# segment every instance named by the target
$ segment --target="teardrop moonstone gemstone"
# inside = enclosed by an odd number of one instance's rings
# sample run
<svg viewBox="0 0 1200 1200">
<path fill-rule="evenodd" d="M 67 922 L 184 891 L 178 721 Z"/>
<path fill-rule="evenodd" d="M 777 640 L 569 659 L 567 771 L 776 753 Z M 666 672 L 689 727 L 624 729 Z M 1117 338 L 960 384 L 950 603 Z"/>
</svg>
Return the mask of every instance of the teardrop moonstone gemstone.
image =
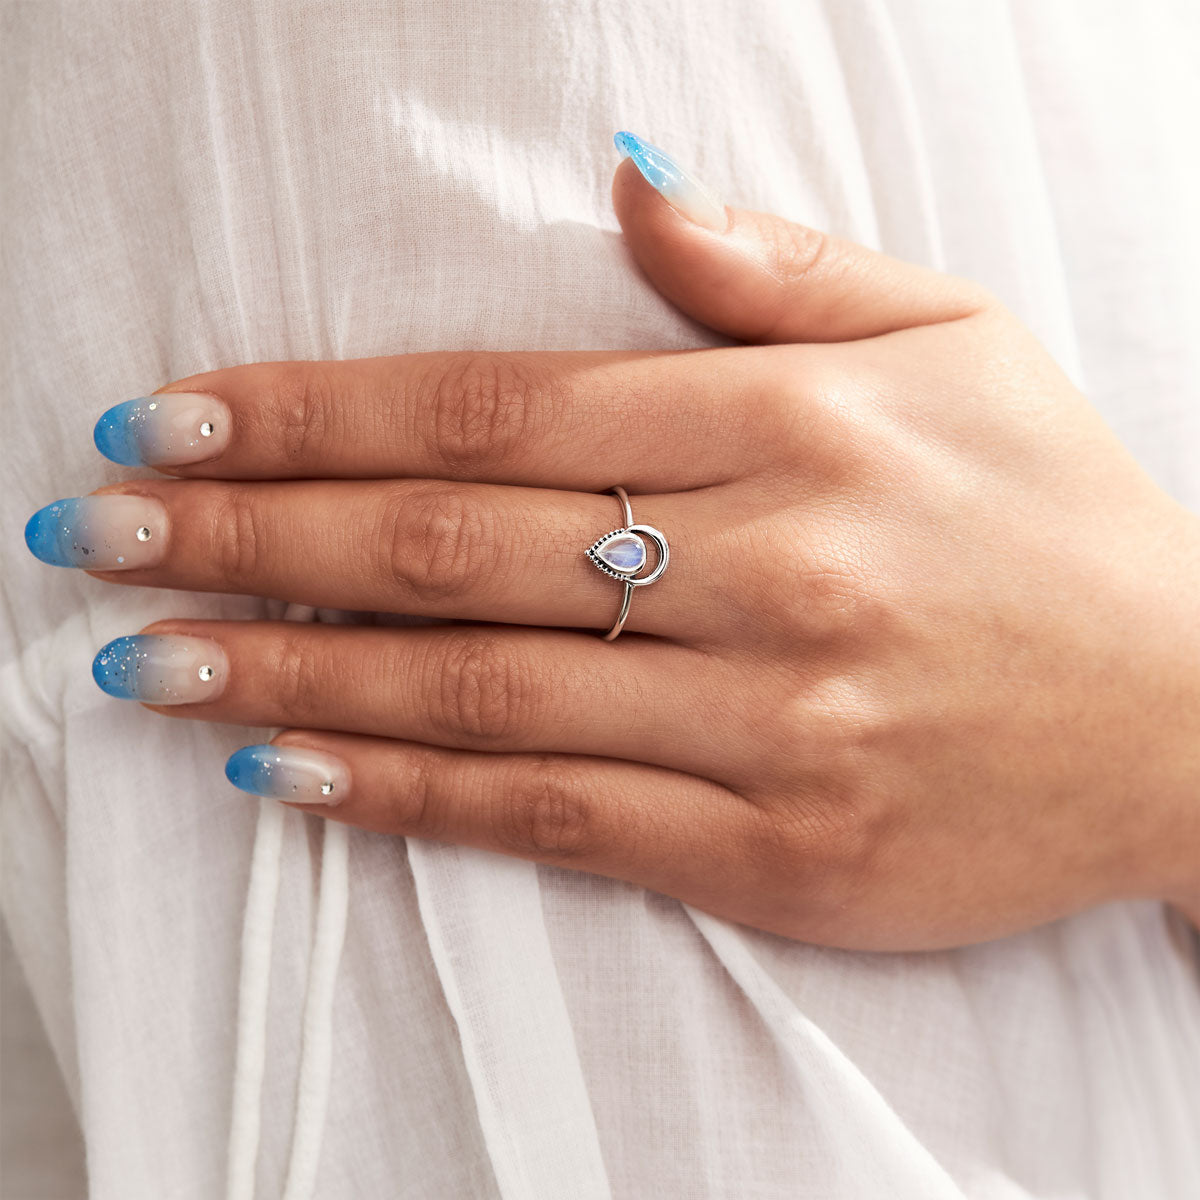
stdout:
<svg viewBox="0 0 1200 1200">
<path fill-rule="evenodd" d="M 612 538 L 596 550 L 598 557 L 614 570 L 624 574 L 634 574 L 644 566 L 647 560 L 646 545 L 638 534 L 626 533 Z"/>
</svg>

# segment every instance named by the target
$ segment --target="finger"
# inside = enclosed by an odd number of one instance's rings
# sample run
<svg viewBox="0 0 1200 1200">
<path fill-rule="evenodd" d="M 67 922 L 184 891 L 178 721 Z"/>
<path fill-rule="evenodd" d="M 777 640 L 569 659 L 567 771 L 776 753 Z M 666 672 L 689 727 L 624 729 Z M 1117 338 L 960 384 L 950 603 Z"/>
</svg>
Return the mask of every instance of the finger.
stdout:
<svg viewBox="0 0 1200 1200">
<path fill-rule="evenodd" d="M 322 607 L 525 624 L 608 629 L 616 616 L 625 585 L 596 568 L 585 552 L 598 538 L 625 525 L 615 496 L 436 481 L 243 483 L 138 481 L 45 507 L 27 525 L 27 544 L 44 562 L 89 567 L 107 582 L 268 597 Z M 664 530 L 676 552 L 662 578 L 636 590 L 626 628 L 672 636 L 712 629 L 721 617 L 711 578 L 691 549 L 704 544 L 702 510 L 714 502 L 693 495 L 635 497 L 634 521 Z M 647 544 L 646 564 L 653 568 L 655 549 Z"/>
<path fill-rule="evenodd" d="M 750 342 L 821 342 L 854 340 L 971 315 L 989 304 L 987 292 L 974 283 L 896 259 L 825 233 L 766 214 L 730 208 L 723 211 L 667 154 L 629 134 L 618 134 L 618 147 L 629 157 L 618 166 L 613 183 L 613 205 L 634 258 L 658 290 L 691 317 L 723 333 Z"/>
<path fill-rule="evenodd" d="M 110 458 L 128 465 L 149 465 L 191 476 L 240 479 L 430 477 L 595 491 L 618 483 L 640 492 L 682 490 L 734 477 L 761 449 L 757 428 L 747 417 L 771 383 L 755 375 L 753 357 L 724 350 L 671 353 L 428 353 L 343 361 L 254 363 L 187 377 L 152 395 L 119 404 L 101 416 L 94 433 L 97 447 Z"/>
<path fill-rule="evenodd" d="M 337 627 L 276 622 L 168 621 L 108 644 L 96 656 L 92 674 L 108 695 L 144 702 L 166 715 L 263 727 L 298 726 L 409 740 L 449 747 L 493 751 L 548 751 L 618 757 L 727 778 L 733 766 L 730 718 L 720 700 L 736 682 L 712 657 L 655 639 L 621 639 L 612 644 L 575 632 L 466 625 L 403 628 Z"/>
<path fill-rule="evenodd" d="M 308 811 L 372 831 L 451 842 L 624 879 L 703 906 L 722 896 L 742 894 L 747 913 L 762 906 L 755 885 L 779 847 L 764 810 L 711 781 L 658 767 L 616 760 L 552 754 L 491 754 L 340 734 L 288 731 L 268 747 L 249 747 L 234 754 L 226 768 L 229 779 L 244 790 L 302 805 Z"/>
</svg>

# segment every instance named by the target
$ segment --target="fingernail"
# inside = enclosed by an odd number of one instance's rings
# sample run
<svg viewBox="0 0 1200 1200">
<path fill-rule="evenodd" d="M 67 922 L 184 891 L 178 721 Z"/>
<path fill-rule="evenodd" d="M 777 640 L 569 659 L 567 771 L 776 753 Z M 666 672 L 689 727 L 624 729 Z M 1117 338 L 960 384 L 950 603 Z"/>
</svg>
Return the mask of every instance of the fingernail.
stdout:
<svg viewBox="0 0 1200 1200">
<path fill-rule="evenodd" d="M 614 142 L 623 157 L 631 158 L 645 179 L 660 192 L 669 204 L 689 220 L 711 230 L 724 233 L 729 223 L 724 204 L 718 196 L 683 168 L 667 153 L 629 132 L 621 131 L 614 136 Z"/>
<path fill-rule="evenodd" d="M 232 754 L 226 765 L 226 777 L 236 787 L 252 794 L 296 803 L 336 805 L 342 801 L 349 789 L 350 775 L 346 764 L 332 755 L 308 748 L 265 744 L 245 747 Z"/>
<path fill-rule="evenodd" d="M 116 639 L 104 646 L 94 658 L 92 670 L 96 684 L 111 697 L 163 705 L 201 703 L 215 699 L 224 688 L 228 675 L 228 661 L 221 647 L 210 639 L 172 635 L 133 635 Z"/>
<path fill-rule="evenodd" d="M 96 423 L 93 436 L 96 446 L 105 457 L 122 465 L 171 466 L 202 462 L 217 456 L 227 447 L 231 430 L 231 416 L 224 402 L 207 393 L 176 392 L 159 394 L 126 401 L 107 410 Z"/>
<path fill-rule="evenodd" d="M 43 562 L 57 566 L 107 570 L 142 568 L 156 565 L 164 555 L 168 534 L 168 520 L 165 506 L 154 498 L 114 494 L 60 500 L 39 510 L 29 520 L 25 528 L 25 540 L 30 551 Z"/>
</svg>

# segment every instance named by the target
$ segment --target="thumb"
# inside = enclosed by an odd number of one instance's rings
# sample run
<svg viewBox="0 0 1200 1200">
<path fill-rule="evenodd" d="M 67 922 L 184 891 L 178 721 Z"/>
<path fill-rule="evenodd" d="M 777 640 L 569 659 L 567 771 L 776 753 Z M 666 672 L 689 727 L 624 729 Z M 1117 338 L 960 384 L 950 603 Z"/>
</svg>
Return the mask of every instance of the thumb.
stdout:
<svg viewBox="0 0 1200 1200">
<path fill-rule="evenodd" d="M 714 194 L 662 151 L 632 134 L 621 131 L 614 139 L 625 160 L 618 166 L 613 183 L 613 206 L 635 259 L 657 289 L 692 318 L 738 339 L 751 342 L 820 342 L 853 340 L 968 316 L 990 304 L 989 294 L 977 284 L 904 262 L 776 216 L 724 207 Z"/>
</svg>

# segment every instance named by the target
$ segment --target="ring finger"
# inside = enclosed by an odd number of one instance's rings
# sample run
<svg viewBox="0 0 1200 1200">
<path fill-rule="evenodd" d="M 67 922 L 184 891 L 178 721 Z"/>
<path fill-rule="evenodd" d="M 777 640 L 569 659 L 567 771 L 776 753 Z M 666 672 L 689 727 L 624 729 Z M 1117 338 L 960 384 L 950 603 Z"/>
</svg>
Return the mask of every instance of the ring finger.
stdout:
<svg viewBox="0 0 1200 1200">
<path fill-rule="evenodd" d="M 558 752 L 625 758 L 726 779 L 732 772 L 730 718 L 718 699 L 732 688 L 734 668 L 706 654 L 656 639 L 624 639 L 611 646 L 594 637 L 564 630 L 533 630 L 492 625 L 389 628 L 272 622 L 170 621 L 107 644 L 96 657 L 92 672 L 108 694 L 149 704 L 165 715 L 266 727 L 290 726 L 351 732 L 470 750 Z"/>
</svg>

